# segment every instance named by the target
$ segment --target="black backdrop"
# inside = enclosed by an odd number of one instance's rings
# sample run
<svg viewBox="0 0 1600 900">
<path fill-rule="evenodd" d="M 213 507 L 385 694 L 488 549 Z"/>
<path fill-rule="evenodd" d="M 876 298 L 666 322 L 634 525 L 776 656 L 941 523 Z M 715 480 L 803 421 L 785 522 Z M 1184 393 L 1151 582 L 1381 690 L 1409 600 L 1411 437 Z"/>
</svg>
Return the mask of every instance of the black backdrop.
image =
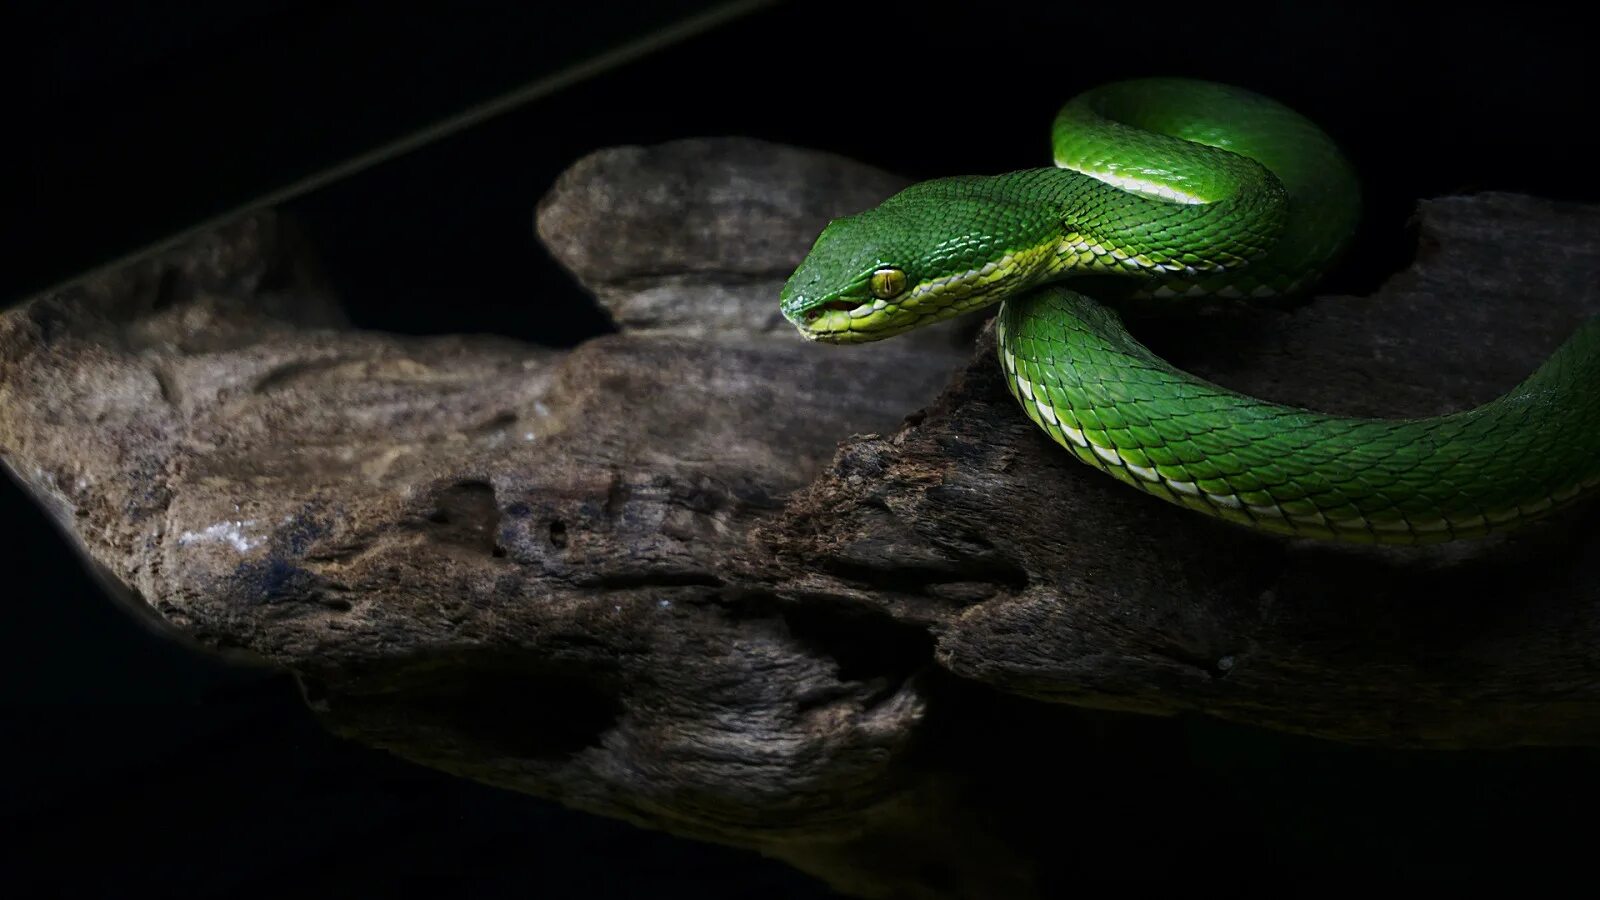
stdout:
<svg viewBox="0 0 1600 900">
<path fill-rule="evenodd" d="M 1415 197 L 1494 188 L 1594 202 L 1593 55 L 1584 28 L 1556 8 L 1506 4 L 1427 11 L 1397 4 L 972 4 L 963 13 L 935 15 L 924 5 L 822 2 L 773 6 L 289 202 L 361 325 L 414 333 L 486 330 L 563 346 L 606 326 L 531 236 L 532 205 L 564 165 L 597 146 L 734 132 L 831 149 L 918 177 L 1045 164 L 1048 117 L 1067 94 L 1105 79 L 1180 73 L 1234 82 L 1278 96 L 1322 122 L 1348 149 L 1369 191 L 1364 235 L 1333 288 L 1362 291 L 1405 263 Z M 452 890 L 488 895 L 825 896 L 821 887 L 750 854 L 684 842 L 433 773 L 324 735 L 301 706 L 288 678 L 222 667 L 147 635 L 105 601 L 43 517 L 9 481 L 0 481 L 6 569 L 0 672 L 5 782 L 0 794 L 0 887 L 50 884 L 68 893 L 266 896 L 297 888 L 385 896 Z M 4 299 L 8 302 L 529 79 L 542 76 L 702 4 L 456 4 L 386 12 L 355 3 L 22 4 L 23 122 L 6 141 L 28 155 L 6 200 Z M 1580 750 L 1453 754 L 1366 751 L 1195 720 L 1128 724 L 1126 753 L 1161 744 L 1162 784 L 1191 779 L 1230 799 L 1224 807 L 1195 808 L 1155 787 L 1129 782 L 1128 839 L 1174 838 L 1160 871 L 1279 881 L 1337 872 L 1406 877 L 1474 877 L 1579 868 L 1590 852 L 1600 757 Z M 1258 848 L 1259 868 L 1223 874 L 1204 862 L 1208 849 L 1235 840 Z M 1063 868 L 1093 870 L 1063 849 Z"/>
</svg>

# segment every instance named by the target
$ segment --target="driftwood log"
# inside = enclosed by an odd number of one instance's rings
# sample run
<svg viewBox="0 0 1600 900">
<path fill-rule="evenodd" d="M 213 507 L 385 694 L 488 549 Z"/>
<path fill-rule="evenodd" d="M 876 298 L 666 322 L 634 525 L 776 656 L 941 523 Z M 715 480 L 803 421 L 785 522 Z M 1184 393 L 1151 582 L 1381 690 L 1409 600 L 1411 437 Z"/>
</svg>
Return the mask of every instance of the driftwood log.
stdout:
<svg viewBox="0 0 1600 900">
<path fill-rule="evenodd" d="M 1125 835 L 1097 836 L 1092 809 L 1116 802 L 1114 788 L 1082 784 L 1136 773 L 1093 758 L 1093 708 L 1161 715 L 1192 713 L 1325 738 L 1395 747 L 1472 748 L 1600 743 L 1600 518 L 1592 504 L 1510 537 L 1422 550 L 1344 548 L 1252 535 L 1137 494 L 1072 460 L 1022 417 L 1000 382 L 988 328 L 969 320 L 860 349 L 806 344 L 775 313 L 776 290 L 827 218 L 862 209 L 901 186 L 899 178 L 836 157 L 750 141 L 713 140 L 601 151 L 573 165 L 539 206 L 538 232 L 552 252 L 608 309 L 620 330 L 563 352 L 490 337 L 409 338 L 350 330 L 290 225 L 268 212 L 0 316 L 0 455 L 137 614 L 197 647 L 290 668 L 331 729 L 434 767 L 682 835 L 757 848 L 860 896 L 1031 896 L 1051 892 L 1048 860 L 1072 834 L 1077 855 L 1129 861 Z M 1156 351 L 1208 378 L 1268 398 L 1346 414 L 1427 415 L 1486 401 L 1516 383 L 1600 306 L 1600 210 L 1501 193 L 1423 202 L 1417 260 L 1370 297 L 1326 297 L 1295 307 L 1133 320 Z M 1023 827 L 1016 810 L 1073 818 L 1083 821 Z"/>
</svg>

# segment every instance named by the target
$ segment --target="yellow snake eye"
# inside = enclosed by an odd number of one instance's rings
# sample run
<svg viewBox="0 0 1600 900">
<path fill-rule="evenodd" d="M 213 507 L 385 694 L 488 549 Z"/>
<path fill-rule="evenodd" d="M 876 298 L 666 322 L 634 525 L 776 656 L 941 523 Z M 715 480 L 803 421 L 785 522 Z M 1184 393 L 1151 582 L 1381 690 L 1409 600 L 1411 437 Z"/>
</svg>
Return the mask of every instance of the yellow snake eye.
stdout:
<svg viewBox="0 0 1600 900">
<path fill-rule="evenodd" d="M 889 267 L 876 270 L 871 276 L 869 286 L 872 293 L 875 297 L 886 300 L 891 299 L 901 294 L 906 289 L 906 275 L 901 269 Z"/>
</svg>

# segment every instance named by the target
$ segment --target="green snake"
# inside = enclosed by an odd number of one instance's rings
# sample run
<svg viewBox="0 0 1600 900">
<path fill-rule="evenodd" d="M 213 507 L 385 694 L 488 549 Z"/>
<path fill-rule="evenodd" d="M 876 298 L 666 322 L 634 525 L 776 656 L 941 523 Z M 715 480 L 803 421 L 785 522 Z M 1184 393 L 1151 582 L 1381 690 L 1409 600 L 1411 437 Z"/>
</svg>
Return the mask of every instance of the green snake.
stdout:
<svg viewBox="0 0 1600 900">
<path fill-rule="evenodd" d="M 1249 528 L 1293 536 L 1354 542 L 1421 543 L 1480 536 L 1519 525 L 1576 502 L 1600 484 L 1600 317 L 1588 321 L 1521 385 L 1483 406 L 1447 415 L 1405 419 L 1339 417 L 1256 399 L 1180 371 L 1136 341 L 1113 308 L 1062 283 L 1093 275 L 1101 298 L 1271 297 L 1305 289 L 1335 264 L 1357 227 L 1361 196 L 1354 171 L 1330 137 L 1309 120 L 1274 100 L 1239 88 L 1195 80 L 1162 78 L 1118 82 L 1086 91 L 1060 109 L 1053 126 L 1054 167 L 931 180 L 913 185 L 873 208 L 829 223 L 781 291 L 781 311 L 808 339 L 866 343 L 1001 301 L 994 330 L 1006 384 L 1030 419 L 1078 459 L 1150 495 Z"/>
</svg>

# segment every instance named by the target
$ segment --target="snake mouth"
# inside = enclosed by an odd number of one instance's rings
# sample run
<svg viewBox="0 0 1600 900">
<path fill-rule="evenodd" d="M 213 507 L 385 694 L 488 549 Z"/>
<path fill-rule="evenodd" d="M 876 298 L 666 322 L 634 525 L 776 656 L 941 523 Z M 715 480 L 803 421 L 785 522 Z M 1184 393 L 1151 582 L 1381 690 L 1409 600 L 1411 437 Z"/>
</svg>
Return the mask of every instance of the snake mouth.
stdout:
<svg viewBox="0 0 1600 900">
<path fill-rule="evenodd" d="M 805 312 L 804 318 L 807 323 L 816 321 L 826 310 L 835 310 L 848 312 L 863 306 L 865 301 L 856 301 L 837 299 L 817 306 Z"/>
</svg>

